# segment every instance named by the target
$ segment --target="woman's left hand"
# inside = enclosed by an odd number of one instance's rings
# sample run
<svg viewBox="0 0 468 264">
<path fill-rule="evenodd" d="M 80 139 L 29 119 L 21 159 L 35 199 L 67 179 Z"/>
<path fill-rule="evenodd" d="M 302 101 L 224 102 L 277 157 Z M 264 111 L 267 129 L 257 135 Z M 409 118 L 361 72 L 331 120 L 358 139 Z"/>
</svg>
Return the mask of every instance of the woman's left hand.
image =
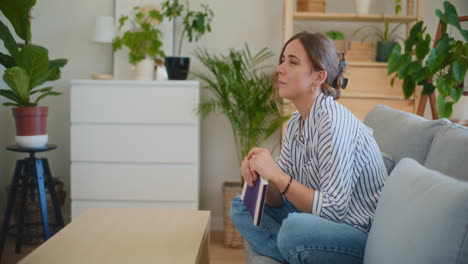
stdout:
<svg viewBox="0 0 468 264">
<path fill-rule="evenodd" d="M 247 158 L 250 163 L 250 168 L 263 178 L 270 181 L 274 181 L 278 177 L 280 177 L 283 171 L 279 168 L 268 150 L 263 148 L 253 148 L 248 152 Z"/>
</svg>

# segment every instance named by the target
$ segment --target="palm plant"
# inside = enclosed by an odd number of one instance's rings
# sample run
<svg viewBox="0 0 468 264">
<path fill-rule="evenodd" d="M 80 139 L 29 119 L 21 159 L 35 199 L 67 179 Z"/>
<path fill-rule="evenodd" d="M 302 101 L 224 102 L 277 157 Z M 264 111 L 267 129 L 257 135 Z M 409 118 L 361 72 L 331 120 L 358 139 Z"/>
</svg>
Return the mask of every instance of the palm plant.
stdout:
<svg viewBox="0 0 468 264">
<path fill-rule="evenodd" d="M 192 73 L 206 83 L 205 88 L 213 92 L 214 98 L 200 104 L 197 112 L 204 118 L 217 111 L 227 116 L 230 121 L 235 142 L 237 155 L 239 162 L 246 156 L 251 148 L 259 145 L 273 134 L 290 117 L 281 115 L 280 106 L 280 98 L 275 92 L 271 77 L 262 71 L 268 67 L 262 64 L 274 55 L 265 48 L 253 56 L 246 44 L 245 49 L 240 51 L 231 50 L 228 55 L 219 55 L 211 54 L 205 49 L 197 49 L 195 55 L 208 70 L 210 74 Z"/>
</svg>

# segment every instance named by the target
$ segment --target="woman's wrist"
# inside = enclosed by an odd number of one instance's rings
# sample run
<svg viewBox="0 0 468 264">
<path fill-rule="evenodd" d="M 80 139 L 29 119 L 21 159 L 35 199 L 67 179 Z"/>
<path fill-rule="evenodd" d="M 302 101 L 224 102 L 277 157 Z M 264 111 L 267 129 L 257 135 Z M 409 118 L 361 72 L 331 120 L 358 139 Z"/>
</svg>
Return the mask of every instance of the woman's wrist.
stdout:
<svg viewBox="0 0 468 264">
<path fill-rule="evenodd" d="M 288 183 L 290 179 L 290 176 L 285 173 L 281 170 L 280 171 L 280 172 L 276 178 L 275 178 L 273 182 L 275 185 L 280 191 L 281 193 L 288 185 Z"/>
</svg>

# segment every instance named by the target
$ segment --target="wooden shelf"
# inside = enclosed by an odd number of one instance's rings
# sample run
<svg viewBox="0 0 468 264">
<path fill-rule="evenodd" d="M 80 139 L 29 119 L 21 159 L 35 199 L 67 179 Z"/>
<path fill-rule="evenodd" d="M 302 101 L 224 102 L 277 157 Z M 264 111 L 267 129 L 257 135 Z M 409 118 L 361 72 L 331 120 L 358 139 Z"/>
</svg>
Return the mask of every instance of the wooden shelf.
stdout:
<svg viewBox="0 0 468 264">
<path fill-rule="evenodd" d="M 379 67 L 386 68 L 388 64 L 387 62 L 383 62 L 367 61 L 347 61 L 347 65 L 353 67 Z"/>
<path fill-rule="evenodd" d="M 293 13 L 293 18 L 299 20 L 305 20 L 328 21 L 337 21 L 360 22 L 381 22 L 385 21 L 397 23 L 407 23 L 419 20 L 416 16 L 407 16 L 393 15 L 371 14 L 367 14 L 363 15 L 350 13 L 332 13 L 298 12 Z"/>
</svg>

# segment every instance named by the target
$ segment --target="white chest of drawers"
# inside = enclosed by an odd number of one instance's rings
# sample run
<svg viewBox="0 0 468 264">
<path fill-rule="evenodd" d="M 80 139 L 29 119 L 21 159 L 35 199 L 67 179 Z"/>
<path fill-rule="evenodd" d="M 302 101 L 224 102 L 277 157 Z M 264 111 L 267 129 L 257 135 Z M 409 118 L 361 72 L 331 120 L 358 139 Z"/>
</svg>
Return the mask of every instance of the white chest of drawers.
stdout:
<svg viewBox="0 0 468 264">
<path fill-rule="evenodd" d="M 200 125 L 199 118 L 194 112 L 199 102 L 199 81 L 126 81 L 72 80 L 71 85 L 71 183 L 72 219 L 76 218 L 86 209 L 96 207 L 123 207 L 191 209 L 198 209 L 199 203 Z"/>
</svg>

